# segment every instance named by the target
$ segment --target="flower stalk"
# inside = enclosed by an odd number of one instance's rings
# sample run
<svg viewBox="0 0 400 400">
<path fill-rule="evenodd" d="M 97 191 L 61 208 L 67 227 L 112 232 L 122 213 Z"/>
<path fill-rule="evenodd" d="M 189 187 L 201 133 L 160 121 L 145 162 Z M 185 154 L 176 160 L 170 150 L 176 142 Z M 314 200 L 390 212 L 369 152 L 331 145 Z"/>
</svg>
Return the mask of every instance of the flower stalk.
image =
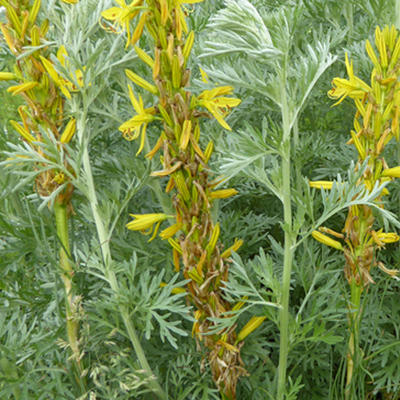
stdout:
<svg viewBox="0 0 400 400">
<path fill-rule="evenodd" d="M 230 253 L 239 249 L 242 242 L 238 240 L 224 252 L 220 238 L 220 225 L 212 219 L 211 211 L 214 200 L 234 196 L 238 192 L 233 189 L 217 189 L 218 181 L 211 181 L 208 163 L 213 151 L 212 141 L 203 150 L 201 142 L 201 118 L 214 118 L 224 129 L 231 130 L 225 118 L 230 109 L 238 105 L 241 100 L 230 97 L 234 89 L 229 86 L 216 87 L 196 95 L 187 90 L 191 73 L 188 63 L 194 40 L 194 32 L 190 31 L 186 21 L 183 3 L 197 3 L 203 0 L 137 0 L 128 5 L 118 1 L 120 8 L 114 7 L 102 13 L 105 28 L 110 22 L 116 32 L 127 31 L 127 45 L 133 45 L 139 57 L 150 70 L 152 77 L 152 83 L 130 70 L 126 71 L 127 77 L 138 87 L 145 90 L 158 99 L 155 105 L 145 107 L 141 96 L 136 94 L 128 85 L 130 99 L 136 114 L 119 127 L 123 135 L 128 140 L 139 139 L 138 155 L 143 151 L 147 125 L 155 120 L 161 122 L 162 130 L 154 147 L 145 157 L 151 159 L 159 152 L 163 169 L 150 174 L 161 179 L 168 179 L 165 191 L 171 195 L 174 215 L 159 214 L 133 215 L 134 220 L 127 224 L 128 229 L 140 231 L 147 229 L 147 234 L 152 233 L 151 241 L 156 237 L 158 229 L 165 219 L 172 219 L 170 227 L 162 230 L 160 235 L 163 240 L 167 239 L 172 248 L 175 271 L 182 270 L 184 278 L 191 280 L 187 285 L 188 299 L 196 307 L 193 331 L 198 347 L 206 350 L 213 378 L 223 399 L 236 400 L 236 387 L 239 377 L 246 374 L 240 355 L 241 340 L 262 323 L 263 319 L 254 320 L 241 334 L 239 342 L 234 326 L 219 330 L 211 318 L 221 318 L 233 308 L 222 296 L 223 282 L 228 279 Z M 150 52 L 135 46 L 145 28 L 155 43 Z M 136 28 L 131 36 L 129 20 L 136 19 Z"/>
<path fill-rule="evenodd" d="M 358 158 L 355 168 L 356 173 L 362 164 L 367 162 L 367 167 L 357 183 L 370 191 L 375 187 L 400 176 L 399 167 L 389 168 L 382 154 L 386 146 L 393 137 L 399 142 L 400 86 L 398 79 L 400 72 L 400 38 L 395 27 L 386 26 L 382 31 L 378 26 L 375 32 L 376 51 L 367 39 L 366 50 L 373 64 L 370 84 L 365 83 L 354 74 L 353 63 L 349 61 L 347 54 L 345 62 L 349 79 L 337 78 L 333 80 L 333 88 L 328 92 L 328 96 L 338 101 L 334 105 L 341 103 L 347 96 L 354 100 L 357 110 L 353 121 L 354 128 L 351 132 L 351 139 L 347 142 L 354 145 L 358 153 Z M 362 294 L 369 284 L 374 283 L 370 273 L 371 269 L 376 266 L 393 277 L 398 272 L 386 268 L 381 262 L 377 262 L 377 251 L 389 243 L 399 240 L 397 233 L 384 233 L 382 229 L 376 230 L 374 226 L 376 222 L 371 207 L 364 205 L 354 205 L 349 208 L 342 235 L 320 226 L 320 230 L 341 239 L 343 244 L 318 232 L 312 233 L 315 239 L 325 244 L 343 251 L 345 259 L 344 274 L 350 286 L 351 298 L 348 307 L 348 315 L 350 333 L 347 358 L 347 375 L 345 393 L 345 399 L 351 399 L 354 376 L 354 367 L 357 360 L 359 329 L 361 321 L 361 304 Z M 390 193 L 385 188 L 374 201 L 378 206 L 383 208 L 382 197 Z M 329 189 L 329 184 L 324 182 L 320 183 L 311 182 L 311 186 Z"/>
<path fill-rule="evenodd" d="M 286 82 L 287 54 L 283 63 L 281 81 L 282 98 L 281 99 L 282 109 L 283 147 L 284 151 L 282 155 L 282 201 L 283 205 L 285 230 L 284 237 L 284 257 L 283 266 L 282 287 L 280 317 L 280 335 L 279 358 L 278 375 L 277 400 L 284 400 L 286 389 L 287 362 L 289 351 L 289 320 L 290 314 L 289 310 L 290 292 L 290 284 L 293 259 L 293 246 L 295 241 L 292 230 L 292 209 L 291 166 L 291 133 L 289 109 L 286 88 Z"/>
<path fill-rule="evenodd" d="M 55 161 L 50 159 L 44 153 L 40 145 L 43 140 L 43 134 L 49 133 L 56 139 L 60 154 L 66 155 L 67 151 L 63 146 L 73 138 L 75 131 L 74 118 L 65 125 L 64 116 L 64 102 L 63 93 L 48 73 L 47 67 L 52 65 L 47 49 L 42 48 L 22 57 L 25 46 L 39 46 L 44 40 L 49 27 L 47 19 L 40 24 L 37 19 L 41 5 L 41 0 L 20 0 L 12 2 L 1 0 L 0 5 L 5 6 L 7 22 L 0 24 L 0 31 L 11 53 L 16 57 L 13 72 L 4 71 L 0 72 L 0 80 L 9 81 L 11 85 L 7 90 L 10 94 L 22 96 L 25 104 L 18 108 L 21 121 L 10 121 L 10 123 L 23 141 L 27 142 L 36 153 L 50 162 Z M 59 258 L 60 270 L 60 276 L 64 285 L 66 304 L 66 327 L 68 344 L 72 354 L 71 358 L 74 364 L 75 377 L 82 393 L 86 392 L 83 374 L 82 357 L 79 340 L 79 298 L 74 296 L 73 279 L 74 272 L 72 267 L 68 231 L 68 223 L 69 215 L 72 209 L 71 199 L 74 188 L 70 180 L 62 170 L 45 168 L 40 172 L 41 167 L 46 166 L 44 161 L 43 165 L 34 165 L 38 172 L 35 184 L 35 188 L 39 195 L 45 197 L 50 196 L 56 191 L 53 209 L 57 234 L 60 246 Z M 64 159 L 64 168 L 71 171 L 66 159 Z"/>
<path fill-rule="evenodd" d="M 84 175 L 87 183 L 87 194 L 92 212 L 101 248 L 102 255 L 105 268 L 105 275 L 113 292 L 116 294 L 120 292 L 118 280 L 112 267 L 112 262 L 111 249 L 109 243 L 110 236 L 104 223 L 99 211 L 99 203 L 97 197 L 90 160 L 87 144 L 84 148 L 82 158 Z M 156 377 L 152 371 L 145 354 L 131 319 L 131 313 L 126 305 L 120 304 L 120 311 L 125 328 L 141 367 L 145 372 L 147 379 L 147 385 L 159 399 L 166 400 L 167 396 L 158 382 Z M 86 127 L 87 106 L 83 103 L 83 112 L 79 117 L 77 123 L 77 129 L 81 137 L 85 137 Z"/>
<path fill-rule="evenodd" d="M 54 205 L 55 223 L 58 237 L 60 244 L 59 258 L 60 258 L 61 277 L 64 284 L 66 299 L 65 303 L 66 307 L 66 322 L 67 338 L 72 354 L 73 359 L 75 360 L 78 374 L 77 381 L 83 391 L 85 390 L 80 377 L 83 370 L 81 360 L 82 356 L 79 344 L 79 320 L 77 317 L 78 313 L 79 301 L 80 300 L 73 295 L 73 279 L 74 271 L 71 263 L 69 235 L 68 232 L 68 212 L 67 205 L 56 201 Z"/>
</svg>

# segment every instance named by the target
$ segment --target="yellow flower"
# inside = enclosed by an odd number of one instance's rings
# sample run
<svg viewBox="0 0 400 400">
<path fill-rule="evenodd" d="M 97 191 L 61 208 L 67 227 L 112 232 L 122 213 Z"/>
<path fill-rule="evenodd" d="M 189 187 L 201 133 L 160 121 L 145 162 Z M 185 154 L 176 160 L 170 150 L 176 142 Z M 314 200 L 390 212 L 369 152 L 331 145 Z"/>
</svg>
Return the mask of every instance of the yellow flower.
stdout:
<svg viewBox="0 0 400 400">
<path fill-rule="evenodd" d="M 261 325 L 262 323 L 266 318 L 265 316 L 263 317 L 253 316 L 248 322 L 242 329 L 239 333 L 237 337 L 236 342 L 239 342 L 243 340 L 251 333 Z"/>
<path fill-rule="evenodd" d="M 69 143 L 71 139 L 75 133 L 76 129 L 76 122 L 75 118 L 71 118 L 69 122 L 67 124 L 61 136 L 60 141 L 62 143 Z"/>
<path fill-rule="evenodd" d="M 38 85 L 38 82 L 32 81 L 31 82 L 27 82 L 22 84 L 19 84 L 14 86 L 10 86 L 7 90 L 7 92 L 12 93 L 13 96 L 23 92 L 25 92 L 32 89 Z"/>
<path fill-rule="evenodd" d="M 0 72 L 0 80 L 14 80 L 16 79 L 16 75 L 14 73 L 6 72 Z"/>
<path fill-rule="evenodd" d="M 343 250 L 341 243 L 317 231 L 313 231 L 312 234 L 313 238 L 322 243 L 328 246 L 335 248 L 339 250 Z"/>
<path fill-rule="evenodd" d="M 186 290 L 184 288 L 180 287 L 175 287 L 171 289 L 171 293 L 174 294 L 186 293 Z M 168 283 L 162 282 L 160 283 L 160 287 L 166 287 Z"/>
<path fill-rule="evenodd" d="M 206 90 L 201 93 L 198 97 L 197 101 L 197 105 L 205 107 L 216 119 L 225 129 L 231 130 L 231 129 L 224 119 L 224 115 L 227 110 L 240 104 L 241 100 L 236 98 L 232 98 L 224 97 L 224 95 L 232 94 L 233 90 L 232 86 L 222 86 L 210 90 Z"/>
<path fill-rule="evenodd" d="M 171 216 L 161 213 L 154 213 L 152 214 L 144 214 L 142 215 L 132 214 L 129 215 L 136 219 L 125 225 L 130 230 L 139 231 L 143 231 L 149 229 L 145 234 L 152 234 L 154 224 L 156 224 L 152 237 L 148 240 L 150 241 L 154 239 L 158 231 L 161 222 Z"/>
<path fill-rule="evenodd" d="M 195 321 L 192 328 L 192 337 L 196 334 L 200 340 L 200 341 L 202 340 L 202 336 L 200 335 L 199 324 L 198 322 L 202 316 L 202 311 L 198 310 L 196 310 L 194 314 L 194 317 Z"/>
<path fill-rule="evenodd" d="M 238 353 L 239 351 L 238 347 L 234 346 L 230 344 L 225 341 L 227 336 L 228 335 L 224 334 L 222 339 L 218 340 L 217 343 L 217 344 L 222 346 L 227 350 L 231 352 Z M 222 350 L 223 352 L 223 349 Z"/>
<path fill-rule="evenodd" d="M 310 187 L 320 189 L 328 190 L 332 189 L 333 183 L 332 181 L 310 181 L 309 184 Z"/>
<path fill-rule="evenodd" d="M 146 130 L 148 123 L 154 120 L 155 111 L 154 107 L 144 109 L 143 101 L 140 95 L 138 100 L 135 96 L 131 87 L 128 85 L 129 91 L 129 96 L 132 104 L 134 108 L 137 113 L 137 115 L 122 124 L 119 129 L 123 134 L 124 138 L 130 141 L 136 139 L 141 135 L 141 140 L 139 148 L 137 155 L 141 152 L 144 146 L 146 134 Z"/>
<path fill-rule="evenodd" d="M 66 98 L 71 99 L 71 95 L 70 93 L 63 83 L 60 76 L 59 75 L 55 69 L 52 63 L 44 57 L 40 56 L 42 63 L 50 77 L 59 88 Z"/>
<path fill-rule="evenodd" d="M 347 52 L 345 58 L 346 67 L 349 78 L 349 80 L 341 78 L 334 78 L 332 82 L 333 88 L 328 92 L 328 96 L 333 99 L 338 99 L 334 106 L 341 103 L 344 99 L 348 96 L 355 100 L 357 99 L 361 99 L 368 93 L 372 90 L 370 86 L 354 75 L 353 68 L 353 63 L 349 63 Z"/>
<path fill-rule="evenodd" d="M 228 198 L 237 194 L 239 192 L 235 189 L 223 189 L 215 191 L 214 191 L 210 193 L 210 198 L 213 199 L 223 199 Z"/>
<path fill-rule="evenodd" d="M 184 8 L 183 4 L 192 4 L 201 2 L 204 0 L 173 0 L 173 5 L 175 8 L 175 21 L 176 31 L 178 39 L 181 39 L 182 35 L 182 31 L 183 31 L 187 34 L 188 33 L 188 29 L 185 18 L 185 14 L 182 9 L 183 8 Z"/>
<path fill-rule="evenodd" d="M 56 85 L 60 88 L 61 92 L 69 99 L 71 99 L 70 91 L 74 92 L 79 90 L 75 84 L 61 76 L 56 70 L 51 62 L 42 56 L 40 56 L 41 61 L 47 72 Z M 71 77 L 75 76 L 79 86 L 82 87 L 83 85 L 83 73 L 80 69 L 73 72 L 72 73 L 70 65 L 67 59 L 68 53 L 63 45 L 57 50 L 57 58 L 62 66 L 66 69 Z"/>
<path fill-rule="evenodd" d="M 139 215 L 135 214 L 131 214 L 129 215 L 136 219 L 130 222 L 125 226 L 130 230 L 132 230 L 139 231 L 147 229 L 152 228 L 155 223 L 161 222 L 169 217 L 167 215 L 163 213 L 153 213 L 151 214 L 147 214 Z"/>
<path fill-rule="evenodd" d="M 386 233 L 384 232 L 377 232 L 377 236 L 381 242 L 386 243 L 393 243 L 399 241 L 400 237 L 400 236 L 393 232 Z"/>
<path fill-rule="evenodd" d="M 244 296 L 241 301 L 238 302 L 233 306 L 232 311 L 237 311 L 241 309 L 245 303 L 245 302 L 248 298 L 248 296 Z"/>
<path fill-rule="evenodd" d="M 396 166 L 398 167 L 384 169 L 382 172 L 382 176 L 387 177 L 400 178 L 400 166 Z"/>
<path fill-rule="evenodd" d="M 162 240 L 168 239 L 175 235 L 182 227 L 182 223 L 176 223 L 165 229 L 161 232 L 159 236 L 163 239 Z"/>
<path fill-rule="evenodd" d="M 69 61 L 68 60 L 68 54 L 64 46 L 62 45 L 61 45 L 57 52 L 57 58 L 60 62 L 60 63 L 68 72 L 70 77 L 74 79 L 74 74 L 75 75 L 77 82 L 80 87 L 83 87 L 83 74 L 82 70 L 77 70 L 73 72 L 72 72 Z M 68 89 L 70 91 L 74 92 L 78 91 L 78 89 L 75 84 L 68 80 L 60 76 L 60 79 Z M 85 70 L 85 66 L 83 69 Z"/>
<path fill-rule="evenodd" d="M 126 31 L 127 33 L 126 49 L 131 41 L 130 21 L 137 16 L 140 12 L 142 8 L 143 0 L 136 0 L 132 1 L 128 6 L 124 0 L 115 0 L 120 7 L 113 7 L 102 12 L 101 15 L 105 20 L 114 21 L 113 28 L 107 28 L 102 25 L 104 29 L 110 30 L 118 34 Z"/>
<path fill-rule="evenodd" d="M 143 78 L 131 71 L 127 69 L 126 68 L 125 72 L 129 79 L 133 81 L 134 83 L 148 91 L 153 94 L 158 94 L 158 90 L 156 86 L 153 85 L 148 82 Z"/>
<path fill-rule="evenodd" d="M 10 120 L 10 123 L 19 134 L 25 139 L 29 142 L 33 142 L 37 139 L 35 137 L 31 135 L 31 134 L 26 128 L 22 126 L 17 122 L 13 120 Z"/>
<path fill-rule="evenodd" d="M 63 172 L 58 172 L 54 177 L 52 181 L 53 181 L 60 185 L 65 182 L 65 176 Z"/>
<path fill-rule="evenodd" d="M 201 77 L 203 82 L 207 84 L 208 82 L 209 84 L 209 78 L 207 73 L 200 67 L 199 70 L 200 68 Z"/>
<path fill-rule="evenodd" d="M 227 249 L 221 254 L 221 258 L 227 258 L 231 256 L 233 250 L 234 251 L 236 252 L 242 245 L 243 243 L 243 240 L 241 239 L 235 239 L 234 244 Z"/>
</svg>

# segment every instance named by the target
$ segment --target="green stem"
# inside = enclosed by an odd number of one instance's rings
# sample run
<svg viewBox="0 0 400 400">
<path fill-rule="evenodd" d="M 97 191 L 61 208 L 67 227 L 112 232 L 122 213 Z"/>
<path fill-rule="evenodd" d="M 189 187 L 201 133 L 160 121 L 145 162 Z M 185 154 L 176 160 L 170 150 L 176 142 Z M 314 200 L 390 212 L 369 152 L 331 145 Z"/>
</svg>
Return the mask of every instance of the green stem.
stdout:
<svg viewBox="0 0 400 400">
<path fill-rule="evenodd" d="M 350 334 L 348 345 L 347 360 L 345 398 L 347 400 L 351 400 L 351 395 L 352 383 L 354 375 L 354 366 L 357 362 L 356 358 L 357 354 L 359 339 L 359 330 L 361 313 L 360 306 L 362 290 L 362 286 L 358 285 L 354 279 L 353 280 L 350 285 L 351 289 L 351 301 L 349 305 L 349 316 L 348 318 Z"/>
<path fill-rule="evenodd" d="M 400 0 L 395 0 L 395 14 L 394 12 L 395 17 L 394 24 L 397 29 L 400 29 Z"/>
<path fill-rule="evenodd" d="M 347 42 L 348 42 L 349 45 L 351 43 L 353 39 L 354 27 L 353 6 L 354 5 L 350 2 L 345 5 L 345 17 L 347 25 L 349 29 L 348 38 Z"/>
<path fill-rule="evenodd" d="M 281 302 L 280 319 L 280 350 L 278 374 L 278 381 L 277 400 L 283 400 L 286 392 L 286 384 L 287 362 L 289 347 L 289 307 L 290 285 L 293 255 L 292 211 L 291 198 L 291 143 L 290 136 L 291 134 L 289 108 L 286 90 L 286 75 L 283 71 L 282 84 L 282 122 L 283 126 L 282 167 L 282 197 L 284 212 L 284 224 L 285 228 L 284 243 L 284 262 L 283 269 Z M 286 70 L 284 65 L 283 70 Z"/>
<path fill-rule="evenodd" d="M 60 261 L 61 275 L 64 285 L 66 297 L 66 325 L 68 342 L 73 355 L 77 372 L 77 380 L 78 384 L 83 391 L 85 391 L 85 386 L 81 377 L 82 367 L 80 360 L 79 341 L 79 322 L 75 314 L 75 309 L 72 284 L 73 270 L 70 260 L 70 250 L 68 230 L 68 217 L 67 204 L 60 203 L 56 201 L 54 205 L 54 211 L 57 234 L 60 242 Z"/>
<path fill-rule="evenodd" d="M 98 202 L 90 161 L 87 145 L 83 149 L 83 167 L 86 177 L 88 196 L 97 231 L 105 267 L 105 274 L 111 288 L 116 295 L 119 291 L 119 285 L 115 274 L 111 267 L 111 252 L 109 242 L 109 235 L 98 210 Z M 130 340 L 132 344 L 141 368 L 145 371 L 148 378 L 148 387 L 161 399 L 167 399 L 167 397 L 157 380 L 151 369 L 133 325 L 131 319 L 128 307 L 121 304 L 119 308 L 126 329 Z M 85 112 L 78 121 L 78 130 L 82 136 L 85 130 L 86 118 Z"/>
<path fill-rule="evenodd" d="M 298 194 L 300 194 L 302 189 L 302 180 L 301 169 L 301 165 L 297 164 L 294 165 L 295 171 L 295 175 L 296 183 L 295 183 Z M 299 143 L 299 135 L 298 122 L 297 117 L 293 125 L 293 148 L 295 152 L 297 151 Z"/>
</svg>

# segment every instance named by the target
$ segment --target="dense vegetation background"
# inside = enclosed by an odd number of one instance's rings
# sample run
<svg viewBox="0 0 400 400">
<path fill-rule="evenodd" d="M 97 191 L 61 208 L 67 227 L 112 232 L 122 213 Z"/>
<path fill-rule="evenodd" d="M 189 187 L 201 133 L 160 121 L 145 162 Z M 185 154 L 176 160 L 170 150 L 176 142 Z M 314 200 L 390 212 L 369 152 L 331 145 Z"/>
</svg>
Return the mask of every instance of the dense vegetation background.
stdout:
<svg viewBox="0 0 400 400">
<path fill-rule="evenodd" d="M 171 286 L 160 288 L 160 282 L 180 282 L 173 270 L 169 245 L 159 239 L 147 243 L 148 237 L 125 229 L 129 213 L 159 212 L 162 187 L 148 174 L 158 168 L 158 161 L 135 156 L 139 144 L 123 140 L 117 126 L 132 116 L 124 72 L 125 67 L 147 75 L 134 50 L 124 51 L 124 38 L 105 32 L 98 24 L 101 11 L 113 5 L 111 1 L 82 0 L 73 7 L 50 0 L 46 1 L 40 17 L 51 20 L 51 46 L 65 45 L 76 66 L 86 66 L 88 86 L 86 100 L 90 155 L 102 218 L 110 228 L 113 268 L 120 284 L 118 296 L 113 296 L 104 271 L 96 229 L 83 187 L 75 193 L 73 226 L 70 231 L 75 267 L 74 280 L 82 297 L 81 333 L 88 394 L 82 394 L 68 367 L 64 335 L 63 287 L 57 271 L 58 243 L 49 209 L 33 191 L 33 179 L 28 165 L 0 165 L 0 399 L 151 399 L 118 312 L 122 304 L 127 305 L 149 362 L 170 399 L 220 399 L 191 334 L 193 320 L 183 295 L 170 295 Z M 248 337 L 240 353 L 250 375 L 240 379 L 237 399 L 272 399 L 279 354 L 278 308 L 265 306 L 265 302 L 279 303 L 283 254 L 282 205 L 271 189 L 271 181 L 279 185 L 277 144 L 282 136 L 281 110 L 272 99 L 277 70 L 272 56 L 262 53 L 262 43 L 251 41 L 251 13 L 225 23 L 220 17 L 226 8 L 243 2 L 206 1 L 188 7 L 188 22 L 196 34 L 191 63 L 193 92 L 203 86 L 199 67 L 206 71 L 212 83 L 231 84 L 242 103 L 228 117 L 232 132 L 225 131 L 215 122 L 203 122 L 203 132 L 217 144 L 212 164 L 216 176 L 225 174 L 240 194 L 227 201 L 222 200 L 214 211 L 220 220 L 223 242 L 229 243 L 239 236 L 245 243 L 234 257 L 226 295 L 236 300 L 248 294 L 249 303 L 237 322 L 242 327 L 251 315 L 268 315 L 267 320 Z M 345 178 L 356 153 L 347 143 L 355 109 L 349 100 L 334 108 L 326 94 L 334 77 L 345 76 L 344 52 L 353 58 L 356 74 L 368 82 L 371 64 L 365 53 L 365 40 L 373 37 L 375 26 L 395 23 L 395 3 L 387 0 L 349 0 L 344 3 L 328 0 L 251 0 L 276 44 L 289 46 L 290 101 L 299 105 L 299 116 L 292 141 L 293 204 L 301 237 L 309 232 L 326 207 L 319 191 L 308 189 L 308 180 Z M 294 259 L 290 296 L 288 384 L 287 399 L 343 399 L 344 373 L 347 337 L 346 303 L 349 289 L 343 275 L 344 257 L 308 236 L 299 244 Z M 398 281 L 374 269 L 371 274 L 376 283 L 368 287 L 360 336 L 363 355 L 354 399 L 400 399 L 400 306 Z M 5 92 L 7 84 L 0 81 L 0 161 L 6 160 L 21 142 L 8 123 L 17 114 L 18 99 Z M 391 244 L 379 255 L 388 267 L 399 268 L 399 244 Z M 397 181 L 391 184 L 386 209 L 400 215 L 400 189 Z M 392 141 L 384 157 L 390 166 L 400 165 L 400 145 Z M 305 102 L 299 104 L 308 81 L 322 65 L 326 64 Z M 4 42 L 0 42 L 0 70 L 6 70 L 13 62 Z M 341 231 L 345 217 L 345 208 L 328 219 L 329 226 Z M 71 157 L 79 165 L 81 153 L 78 146 L 71 143 Z M 149 142 L 154 144 L 159 129 L 155 124 L 149 130 Z M 74 100 L 69 106 L 72 113 L 78 113 L 82 104 Z M 287 21 L 289 37 L 282 36 L 282 27 Z M 223 35 L 229 30 L 238 34 L 237 39 Z M 139 46 L 148 47 L 144 36 Z M 248 41 L 239 45 L 239 36 Z"/>
</svg>

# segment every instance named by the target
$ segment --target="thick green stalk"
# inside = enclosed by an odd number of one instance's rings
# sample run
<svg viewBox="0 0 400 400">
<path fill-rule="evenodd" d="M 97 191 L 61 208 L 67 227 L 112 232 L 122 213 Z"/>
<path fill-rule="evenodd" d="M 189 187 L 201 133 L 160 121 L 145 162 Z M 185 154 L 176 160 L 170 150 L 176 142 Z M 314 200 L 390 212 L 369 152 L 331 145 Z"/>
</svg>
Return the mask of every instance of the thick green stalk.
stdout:
<svg viewBox="0 0 400 400">
<path fill-rule="evenodd" d="M 66 295 L 66 320 L 67 336 L 69 345 L 73 354 L 73 358 L 77 371 L 77 380 L 80 387 L 84 390 L 84 386 L 81 375 L 82 371 L 82 368 L 80 360 L 79 341 L 79 322 L 74 314 L 74 309 L 77 307 L 72 303 L 74 302 L 72 290 L 72 285 L 73 269 L 70 260 L 70 250 L 68 228 L 68 216 L 67 205 L 56 201 L 54 205 L 54 210 L 57 234 L 60 242 L 60 257 L 61 277 L 63 281 Z"/>
<path fill-rule="evenodd" d="M 283 126 L 282 167 L 282 197 L 284 212 L 284 223 L 285 227 L 284 244 L 284 259 L 282 283 L 281 305 L 280 316 L 280 350 L 278 376 L 278 383 L 277 400 L 283 400 L 286 392 L 286 382 L 287 362 L 289 346 L 289 305 L 290 283 L 293 255 L 293 246 L 291 192 L 291 141 L 290 137 L 291 133 L 290 122 L 289 108 L 286 91 L 286 75 L 284 74 L 282 78 L 282 122 Z"/>
<path fill-rule="evenodd" d="M 359 336 L 360 316 L 361 313 L 360 306 L 362 290 L 362 286 L 358 285 L 353 278 L 351 285 L 351 301 L 349 305 L 349 316 L 348 320 L 350 333 L 348 345 L 347 359 L 347 363 L 346 376 L 347 374 L 345 393 L 345 399 L 350 400 L 351 398 L 352 382 L 353 378 L 354 366 L 356 360 L 359 340 Z"/>
<path fill-rule="evenodd" d="M 98 203 L 90 161 L 88 149 L 85 145 L 83 153 L 83 168 L 86 176 L 87 190 L 89 200 L 95 223 L 101 248 L 105 270 L 105 274 L 113 292 L 117 294 L 119 291 L 119 285 L 115 274 L 111 267 L 111 254 L 109 242 L 110 239 L 98 209 Z M 119 309 L 129 337 L 141 367 L 146 373 L 148 377 L 148 387 L 161 399 L 167 399 L 167 397 L 157 380 L 151 369 L 144 352 L 131 320 L 128 308 L 124 305 L 120 305 Z M 82 136 L 85 129 L 86 117 L 85 112 L 78 121 L 78 131 Z"/>
</svg>

